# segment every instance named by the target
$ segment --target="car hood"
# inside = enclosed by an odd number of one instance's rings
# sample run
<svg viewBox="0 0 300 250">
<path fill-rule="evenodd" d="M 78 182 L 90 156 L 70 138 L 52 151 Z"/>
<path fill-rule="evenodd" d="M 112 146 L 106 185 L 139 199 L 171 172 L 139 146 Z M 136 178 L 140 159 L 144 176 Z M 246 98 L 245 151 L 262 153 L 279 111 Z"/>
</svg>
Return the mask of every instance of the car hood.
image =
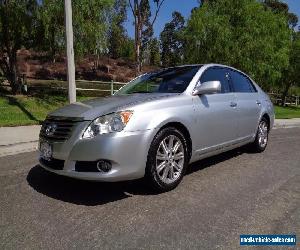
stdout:
<svg viewBox="0 0 300 250">
<path fill-rule="evenodd" d="M 125 109 L 127 107 L 154 100 L 164 98 L 171 96 L 178 95 L 173 93 L 156 93 L 146 94 L 142 94 L 120 95 L 93 99 L 81 102 L 77 102 L 60 108 L 49 114 L 49 116 L 67 117 L 82 118 L 85 120 L 92 120 L 102 115 Z"/>
</svg>

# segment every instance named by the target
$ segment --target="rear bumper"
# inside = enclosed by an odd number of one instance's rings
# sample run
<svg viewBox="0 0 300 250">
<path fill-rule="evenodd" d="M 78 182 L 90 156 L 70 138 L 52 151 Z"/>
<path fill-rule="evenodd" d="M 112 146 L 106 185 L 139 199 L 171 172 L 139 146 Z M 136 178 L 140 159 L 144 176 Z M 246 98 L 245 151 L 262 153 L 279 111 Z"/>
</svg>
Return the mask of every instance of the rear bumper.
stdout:
<svg viewBox="0 0 300 250">
<path fill-rule="evenodd" d="M 94 139 L 79 139 L 74 141 L 73 145 L 70 145 L 70 142 L 58 143 L 53 143 L 53 158 L 57 159 L 62 164 L 61 168 L 56 166 L 50 166 L 40 159 L 40 165 L 45 169 L 51 172 L 61 175 L 79 179 L 95 181 L 104 181 L 111 182 L 136 179 L 144 177 L 145 169 L 149 147 L 152 140 L 156 132 L 155 130 L 144 130 L 146 131 L 126 132 L 122 132 L 96 136 Z M 109 161 L 112 165 L 112 169 L 108 172 L 81 172 L 76 171 L 75 165 L 77 161 L 92 162 L 98 161 L 99 160 L 104 160 Z"/>
</svg>

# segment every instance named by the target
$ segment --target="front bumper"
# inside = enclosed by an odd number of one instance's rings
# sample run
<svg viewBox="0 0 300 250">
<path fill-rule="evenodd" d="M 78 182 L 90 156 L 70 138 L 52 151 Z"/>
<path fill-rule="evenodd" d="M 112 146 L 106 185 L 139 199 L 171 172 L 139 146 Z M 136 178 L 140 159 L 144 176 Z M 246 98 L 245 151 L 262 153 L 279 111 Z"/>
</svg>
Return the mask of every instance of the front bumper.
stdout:
<svg viewBox="0 0 300 250">
<path fill-rule="evenodd" d="M 105 181 L 110 182 L 137 179 L 144 177 L 148 152 L 151 142 L 155 134 L 155 130 L 147 130 L 143 131 L 129 132 L 122 131 L 122 132 L 100 135 L 99 135 L 92 139 L 82 139 L 81 136 L 82 133 L 78 133 L 80 136 L 73 136 L 65 142 L 50 142 L 53 149 L 53 158 L 62 162 L 63 166 L 59 170 L 54 167 L 49 167 L 45 162 L 40 159 L 40 165 L 45 169 L 51 172 L 61 175 L 79 179 L 97 181 Z M 80 172 L 76 171 L 75 165 L 77 161 L 91 162 L 99 160 L 108 160 L 112 165 L 112 169 L 108 172 Z M 77 129 L 82 132 L 82 127 Z"/>
</svg>

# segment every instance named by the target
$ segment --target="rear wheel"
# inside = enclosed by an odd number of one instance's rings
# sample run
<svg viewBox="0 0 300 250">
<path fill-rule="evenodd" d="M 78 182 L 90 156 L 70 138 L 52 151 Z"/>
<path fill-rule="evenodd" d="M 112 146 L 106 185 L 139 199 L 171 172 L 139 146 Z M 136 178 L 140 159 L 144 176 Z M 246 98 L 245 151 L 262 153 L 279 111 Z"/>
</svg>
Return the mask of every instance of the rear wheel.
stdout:
<svg viewBox="0 0 300 250">
<path fill-rule="evenodd" d="M 146 177 L 150 185 L 154 188 L 159 191 L 167 191 L 171 190 L 177 186 L 181 181 L 185 172 L 186 167 L 188 163 L 187 143 L 185 138 L 181 132 L 175 128 L 169 127 L 161 130 L 155 137 L 150 147 L 148 155 L 146 171 Z"/>
<path fill-rule="evenodd" d="M 268 141 L 269 129 L 269 125 L 267 119 L 263 117 L 259 123 L 259 124 L 255 140 L 252 144 L 252 148 L 254 151 L 259 153 L 264 151 L 266 149 Z"/>
</svg>

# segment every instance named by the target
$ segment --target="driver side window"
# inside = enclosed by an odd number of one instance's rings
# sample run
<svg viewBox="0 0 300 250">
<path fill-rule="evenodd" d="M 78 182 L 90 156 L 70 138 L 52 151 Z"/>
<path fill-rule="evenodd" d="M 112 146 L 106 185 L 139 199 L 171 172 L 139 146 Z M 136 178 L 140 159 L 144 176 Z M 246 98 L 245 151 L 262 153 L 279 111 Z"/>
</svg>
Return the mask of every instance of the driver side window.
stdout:
<svg viewBox="0 0 300 250">
<path fill-rule="evenodd" d="M 208 68 L 202 75 L 200 79 L 200 81 L 201 83 L 209 81 L 220 81 L 221 85 L 221 93 L 227 93 L 231 92 L 229 82 L 229 75 L 225 69 L 221 68 L 214 67 L 212 68 Z"/>
</svg>

